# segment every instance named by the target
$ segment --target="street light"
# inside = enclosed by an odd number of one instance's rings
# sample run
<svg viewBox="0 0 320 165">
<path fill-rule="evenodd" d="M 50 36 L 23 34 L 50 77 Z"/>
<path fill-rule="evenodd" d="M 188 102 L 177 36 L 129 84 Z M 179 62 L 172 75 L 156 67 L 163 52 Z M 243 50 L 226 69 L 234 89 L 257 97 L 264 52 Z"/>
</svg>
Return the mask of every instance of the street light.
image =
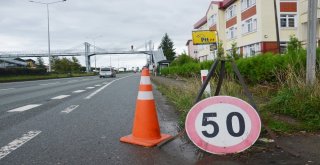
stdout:
<svg viewBox="0 0 320 165">
<path fill-rule="evenodd" d="M 51 2 L 48 3 L 39 1 L 34 1 L 30 0 L 29 2 L 34 3 L 45 5 L 46 5 L 47 9 L 47 13 L 48 29 L 48 50 L 49 66 L 49 72 L 53 71 L 52 70 L 51 65 L 51 58 L 50 43 L 50 31 L 49 24 L 50 26 L 49 21 L 50 21 L 49 18 L 49 5 L 52 4 L 63 2 L 67 1 L 68 0 L 63 0 Z"/>
</svg>

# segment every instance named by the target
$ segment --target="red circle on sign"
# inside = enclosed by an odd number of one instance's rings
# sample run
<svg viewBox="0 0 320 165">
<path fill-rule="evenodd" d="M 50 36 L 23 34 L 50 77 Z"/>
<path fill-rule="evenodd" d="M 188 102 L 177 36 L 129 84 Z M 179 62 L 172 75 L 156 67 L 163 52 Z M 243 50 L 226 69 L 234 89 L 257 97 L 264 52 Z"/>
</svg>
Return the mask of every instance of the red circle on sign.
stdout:
<svg viewBox="0 0 320 165">
<path fill-rule="evenodd" d="M 256 111 L 251 105 L 244 101 L 240 99 L 234 97 L 228 96 L 215 96 L 202 100 L 192 107 L 187 116 L 185 124 L 186 131 L 190 139 L 195 145 L 204 150 L 211 153 L 216 154 L 220 154 L 237 153 L 245 150 L 251 146 L 258 138 L 260 134 L 261 127 L 261 123 L 259 115 Z M 196 130 L 196 119 L 200 112 L 209 106 L 215 105 L 218 104 L 229 104 L 237 107 L 244 111 L 248 115 L 250 119 L 251 125 L 251 129 L 247 137 L 241 142 L 237 144 L 232 146 L 224 147 L 218 146 L 207 142 L 199 136 Z"/>
</svg>

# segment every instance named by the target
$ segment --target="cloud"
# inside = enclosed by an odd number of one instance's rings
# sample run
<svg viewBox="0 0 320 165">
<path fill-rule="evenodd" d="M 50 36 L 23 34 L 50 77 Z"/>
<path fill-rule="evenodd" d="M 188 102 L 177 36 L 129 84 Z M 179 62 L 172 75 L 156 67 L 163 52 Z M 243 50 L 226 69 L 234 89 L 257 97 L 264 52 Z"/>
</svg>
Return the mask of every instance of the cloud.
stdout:
<svg viewBox="0 0 320 165">
<path fill-rule="evenodd" d="M 210 2 L 209 0 L 163 0 L 159 1 L 141 0 L 67 0 L 67 2 L 53 4 L 49 6 L 50 12 L 51 49 L 69 49 L 86 41 L 92 43 L 94 36 L 102 35 L 104 37 L 96 38 L 96 45 L 106 49 L 119 48 L 130 49 L 131 44 L 137 47 L 142 47 L 146 41 L 152 40 L 157 48 L 163 35 L 167 32 L 174 43 L 178 53 L 185 49 L 185 44 L 187 40 L 191 38 L 191 33 L 193 24 L 203 17 Z M 47 50 L 47 23 L 46 6 L 28 2 L 28 0 L 2 0 L 0 3 L 0 51 L 7 50 Z M 136 57 L 145 62 L 145 57 Z M 51 2 L 55 0 L 42 0 L 42 2 Z"/>
</svg>

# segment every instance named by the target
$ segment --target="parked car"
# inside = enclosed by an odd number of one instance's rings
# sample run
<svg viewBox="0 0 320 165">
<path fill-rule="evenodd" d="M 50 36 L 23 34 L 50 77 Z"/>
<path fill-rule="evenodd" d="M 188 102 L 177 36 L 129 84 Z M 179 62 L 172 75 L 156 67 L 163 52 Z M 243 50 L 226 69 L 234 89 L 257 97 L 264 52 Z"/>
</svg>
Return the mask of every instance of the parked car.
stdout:
<svg viewBox="0 0 320 165">
<path fill-rule="evenodd" d="M 108 67 L 106 68 L 101 68 L 99 73 L 99 77 L 101 78 L 112 77 L 116 77 L 116 71 L 112 68 Z"/>
</svg>

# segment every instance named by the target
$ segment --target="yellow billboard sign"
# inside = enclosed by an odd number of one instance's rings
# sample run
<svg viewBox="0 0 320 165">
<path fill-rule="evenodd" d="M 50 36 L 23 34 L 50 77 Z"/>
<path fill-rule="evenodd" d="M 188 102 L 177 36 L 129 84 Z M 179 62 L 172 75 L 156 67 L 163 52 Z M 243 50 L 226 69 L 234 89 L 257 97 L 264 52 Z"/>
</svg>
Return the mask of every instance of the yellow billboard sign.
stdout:
<svg viewBox="0 0 320 165">
<path fill-rule="evenodd" d="M 212 44 L 217 42 L 217 37 L 215 31 L 205 30 L 201 31 L 194 31 L 192 32 L 192 36 L 193 44 L 196 45 L 201 45 Z"/>
</svg>

